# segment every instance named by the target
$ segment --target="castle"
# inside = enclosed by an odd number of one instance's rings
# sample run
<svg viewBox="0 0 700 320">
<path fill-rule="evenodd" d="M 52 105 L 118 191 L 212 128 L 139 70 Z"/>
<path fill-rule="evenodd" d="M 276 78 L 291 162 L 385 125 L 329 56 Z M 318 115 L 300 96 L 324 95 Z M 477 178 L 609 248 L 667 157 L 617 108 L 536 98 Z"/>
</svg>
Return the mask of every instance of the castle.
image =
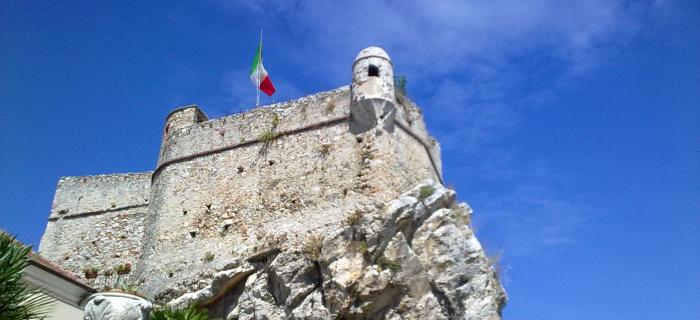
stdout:
<svg viewBox="0 0 700 320">
<path fill-rule="evenodd" d="M 158 161 L 152 172 L 60 178 L 46 229 L 40 244 L 40 254 L 80 276 L 92 269 L 93 287 L 109 286 L 110 270 L 131 262 L 128 282 L 149 299 L 177 307 L 195 303 L 217 318 L 236 319 L 422 318 L 445 319 L 454 317 L 498 319 L 506 299 L 496 273 L 469 226 L 471 211 L 467 204 L 456 204 L 454 191 L 442 187 L 440 145 L 428 134 L 420 109 L 395 88 L 392 62 L 385 51 L 375 46 L 361 50 L 352 65 L 352 83 L 348 86 L 211 120 L 195 105 L 175 109 L 166 117 Z"/>
<path fill-rule="evenodd" d="M 145 293 L 155 294 L 164 290 L 163 284 L 193 277 L 203 264 L 224 263 L 226 254 L 244 255 L 255 251 L 261 239 L 284 239 L 285 246 L 298 246 L 309 234 L 332 229 L 356 207 L 370 202 L 390 200 L 425 179 L 441 180 L 439 144 L 427 133 L 419 108 L 405 97 L 395 93 L 392 62 L 381 48 L 371 47 L 360 52 L 352 66 L 352 85 L 222 118 L 210 119 L 196 106 L 179 107 L 166 117 L 158 162 L 153 172 L 60 178 L 47 225 L 40 246 L 41 254 L 80 275 L 85 266 L 105 270 L 130 260 L 134 266 L 134 274 L 148 274 L 149 278 L 164 278 L 144 284 Z M 207 252 L 220 253 L 211 261 L 203 261 Z"/>
</svg>

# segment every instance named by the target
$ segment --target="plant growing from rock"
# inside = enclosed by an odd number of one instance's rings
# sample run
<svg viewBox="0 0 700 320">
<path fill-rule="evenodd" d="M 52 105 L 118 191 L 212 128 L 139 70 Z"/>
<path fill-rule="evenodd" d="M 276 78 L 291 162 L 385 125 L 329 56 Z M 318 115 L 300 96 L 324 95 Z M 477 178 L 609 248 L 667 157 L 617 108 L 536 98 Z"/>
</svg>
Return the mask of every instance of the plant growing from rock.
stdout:
<svg viewBox="0 0 700 320">
<path fill-rule="evenodd" d="M 273 129 L 265 131 L 266 132 L 261 133 L 259 137 L 258 138 L 259 141 L 263 143 L 263 144 L 259 152 L 260 155 L 266 156 L 271 143 L 277 136 L 278 135 L 274 130 L 274 126 Z"/>
<path fill-rule="evenodd" d="M 277 137 L 277 133 L 276 133 L 272 130 L 268 130 L 264 132 L 260 134 L 260 135 L 258 138 L 260 141 L 266 144 L 268 144 Z"/>
<path fill-rule="evenodd" d="M 43 294 L 43 290 L 29 288 L 22 280 L 23 270 L 29 263 L 29 255 L 31 251 L 31 247 L 22 245 L 16 241 L 14 237 L 0 231 L 0 314 L 2 319 L 13 320 L 38 319 L 43 319 L 50 310 L 51 304 L 54 300 L 48 294 Z"/>
<path fill-rule="evenodd" d="M 374 158 L 374 152 L 369 148 L 363 148 L 361 152 L 361 156 L 364 163 L 364 160 L 373 160 Z"/>
<path fill-rule="evenodd" d="M 435 188 L 431 186 L 422 186 L 419 190 L 419 200 L 422 201 L 429 197 L 435 192 Z"/>
<path fill-rule="evenodd" d="M 204 257 L 204 261 L 209 262 L 210 262 L 215 259 L 215 254 L 211 252 L 207 251 L 209 252 L 206 252 Z"/>
<path fill-rule="evenodd" d="M 502 264 L 501 265 L 502 252 L 498 252 L 492 255 L 488 255 L 487 258 L 489 264 L 500 278 L 503 276 L 503 272 L 504 270 Z"/>
<path fill-rule="evenodd" d="M 382 270 L 386 269 L 390 270 L 394 274 L 399 272 L 401 269 L 401 264 L 396 261 L 391 260 L 382 255 L 377 260 L 377 266 L 378 264 Z"/>
<path fill-rule="evenodd" d="M 302 253 L 309 259 L 317 262 L 320 256 L 323 242 L 323 237 L 320 235 L 312 235 L 307 239 L 302 248 Z"/>
<path fill-rule="evenodd" d="M 347 217 L 345 221 L 348 226 L 353 226 L 357 225 L 362 219 L 363 215 L 362 211 L 356 210 Z"/>
<path fill-rule="evenodd" d="M 132 265 L 128 260 L 126 263 L 118 265 L 114 268 L 118 275 L 122 275 L 129 274 L 131 270 Z"/>
<path fill-rule="evenodd" d="M 365 254 L 368 252 L 368 245 L 366 241 L 364 240 L 360 240 L 358 246 L 358 251 L 362 254 L 364 255 Z"/>
<path fill-rule="evenodd" d="M 335 110 L 336 106 L 336 103 L 334 101 L 330 101 L 326 106 L 326 111 L 327 113 L 331 113 Z"/>
<path fill-rule="evenodd" d="M 323 143 L 319 148 L 319 155 L 320 153 L 321 157 L 325 157 L 329 155 L 331 150 L 332 145 L 329 143 Z"/>
<path fill-rule="evenodd" d="M 272 125 L 270 129 L 261 133 L 257 139 L 264 144 L 263 148 L 261 149 L 261 153 L 266 153 L 270 143 L 278 136 L 276 129 L 280 122 L 280 119 L 277 113 L 274 113 L 272 121 Z"/>
<path fill-rule="evenodd" d="M 111 290 L 116 291 L 118 291 L 127 293 L 139 296 L 141 296 L 141 295 L 135 288 L 130 285 L 126 283 L 121 283 L 121 285 L 117 288 Z"/>
<path fill-rule="evenodd" d="M 86 267 L 82 270 L 86 279 L 93 279 L 97 277 L 99 271 L 97 267 Z"/>
<path fill-rule="evenodd" d="M 305 103 L 301 105 L 301 110 L 302 120 L 306 120 L 307 118 L 307 104 Z"/>
<path fill-rule="evenodd" d="M 394 81 L 395 91 L 397 98 L 402 97 L 406 95 L 406 77 L 404 76 L 394 76 Z"/>
<path fill-rule="evenodd" d="M 280 124 L 280 119 L 278 114 L 276 113 L 275 112 L 273 118 L 272 123 L 272 127 L 275 128 Z"/>
</svg>

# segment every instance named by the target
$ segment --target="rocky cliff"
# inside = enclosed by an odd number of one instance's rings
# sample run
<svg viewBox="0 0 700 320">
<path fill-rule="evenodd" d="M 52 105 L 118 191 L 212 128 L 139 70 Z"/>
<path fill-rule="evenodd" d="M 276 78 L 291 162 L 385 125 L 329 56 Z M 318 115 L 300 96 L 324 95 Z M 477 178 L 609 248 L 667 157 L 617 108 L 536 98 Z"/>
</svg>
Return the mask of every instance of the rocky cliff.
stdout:
<svg viewBox="0 0 700 320">
<path fill-rule="evenodd" d="M 171 290 L 157 297 L 160 302 L 179 308 L 195 303 L 208 309 L 211 316 L 226 319 L 490 319 L 498 319 L 507 299 L 494 269 L 470 227 L 471 210 L 466 203 L 455 203 L 455 192 L 435 183 L 426 182 L 387 204 L 366 206 L 350 214 L 342 227 L 327 234 L 313 234 L 301 250 L 281 251 L 278 246 L 271 245 L 252 256 L 233 260 L 221 270 L 212 270 L 209 275 L 195 281 L 198 290 L 191 292 Z"/>
</svg>

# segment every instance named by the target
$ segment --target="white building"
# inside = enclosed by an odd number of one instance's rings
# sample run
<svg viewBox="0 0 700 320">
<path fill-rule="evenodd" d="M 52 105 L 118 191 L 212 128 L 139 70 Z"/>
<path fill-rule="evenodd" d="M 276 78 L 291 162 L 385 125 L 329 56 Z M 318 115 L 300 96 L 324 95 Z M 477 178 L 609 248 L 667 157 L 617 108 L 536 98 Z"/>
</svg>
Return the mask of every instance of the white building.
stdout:
<svg viewBox="0 0 700 320">
<path fill-rule="evenodd" d="M 95 291 L 72 274 L 59 266 L 47 260 L 36 254 L 31 253 L 29 265 L 24 270 L 23 279 L 29 287 L 38 288 L 55 299 L 48 317 L 45 319 L 66 320 L 76 320 L 83 319 L 83 315 L 84 305 L 80 305 L 88 295 L 94 293 Z"/>
</svg>

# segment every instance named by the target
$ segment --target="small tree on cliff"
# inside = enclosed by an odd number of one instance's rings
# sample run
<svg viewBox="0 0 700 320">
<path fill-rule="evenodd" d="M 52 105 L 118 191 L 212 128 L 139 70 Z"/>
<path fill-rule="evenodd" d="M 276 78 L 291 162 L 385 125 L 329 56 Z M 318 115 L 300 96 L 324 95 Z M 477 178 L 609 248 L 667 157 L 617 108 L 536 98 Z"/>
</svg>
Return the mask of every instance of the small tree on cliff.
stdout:
<svg viewBox="0 0 700 320">
<path fill-rule="evenodd" d="M 29 259 L 28 255 L 31 251 L 31 247 L 22 245 L 11 236 L 0 230 L 0 314 L 4 320 L 11 320 L 44 319 L 49 311 L 49 307 L 53 300 L 50 296 L 42 293 L 41 290 L 28 288 L 22 281 L 22 275 L 24 268 L 29 264 Z"/>
</svg>

